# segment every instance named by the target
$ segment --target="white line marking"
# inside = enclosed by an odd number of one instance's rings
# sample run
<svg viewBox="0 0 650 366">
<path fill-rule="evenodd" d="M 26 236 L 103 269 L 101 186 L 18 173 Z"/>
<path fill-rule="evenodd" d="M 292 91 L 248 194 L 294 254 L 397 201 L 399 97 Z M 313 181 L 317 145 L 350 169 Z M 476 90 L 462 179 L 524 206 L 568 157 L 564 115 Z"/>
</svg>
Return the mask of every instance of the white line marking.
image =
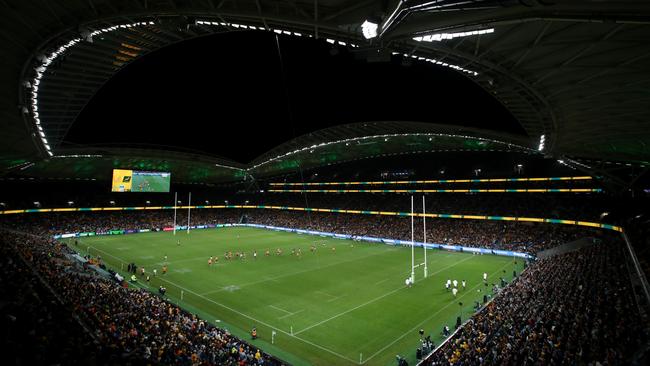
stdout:
<svg viewBox="0 0 650 366">
<path fill-rule="evenodd" d="M 291 315 L 294 313 L 291 312 L 286 310 L 273 305 L 269 305 L 269 307 L 270 307 L 277 310 L 287 313 Z"/>
<path fill-rule="evenodd" d="M 442 308 L 441 308 L 430 316 L 413 327 L 398 338 L 397 338 L 387 345 L 363 361 L 362 364 L 364 364 L 374 357 L 378 354 L 382 352 L 386 349 L 405 337 L 407 335 L 412 333 L 423 324 L 428 321 L 435 316 L 445 309 L 452 305 L 456 305 L 458 300 L 472 293 L 474 289 L 484 284 L 481 282 L 459 297 L 454 299 L 454 300 Z M 507 263 L 498 270 L 491 274 L 496 274 L 500 272 L 500 271 L 511 263 Z"/>
<path fill-rule="evenodd" d="M 387 278 L 385 279 L 375 283 L 375 285 L 378 285 L 385 282 L 389 280 L 389 278 Z"/>
<path fill-rule="evenodd" d="M 315 327 L 344 315 L 360 308 L 369 304 L 373 303 L 394 293 L 408 287 L 404 286 L 400 286 L 400 287 L 386 293 L 380 296 L 370 300 L 364 303 L 359 305 L 321 321 L 299 331 L 294 333 L 297 335 Z M 473 258 L 473 256 L 469 257 L 437 271 L 431 274 L 432 276 L 447 269 L 451 268 L 463 262 Z"/>
<path fill-rule="evenodd" d="M 341 295 L 336 297 L 335 297 L 329 300 L 327 300 L 327 302 L 331 302 L 335 301 L 344 296 L 346 295 Z"/>
<path fill-rule="evenodd" d="M 290 313 L 290 314 L 279 317 L 278 319 L 284 319 L 293 315 L 300 313 L 304 311 L 304 309 L 302 309 L 293 313 Z"/>
<path fill-rule="evenodd" d="M 319 293 L 327 296 L 332 298 L 336 298 L 338 296 L 332 295 L 331 294 L 321 291 L 315 291 L 315 293 Z"/>
</svg>

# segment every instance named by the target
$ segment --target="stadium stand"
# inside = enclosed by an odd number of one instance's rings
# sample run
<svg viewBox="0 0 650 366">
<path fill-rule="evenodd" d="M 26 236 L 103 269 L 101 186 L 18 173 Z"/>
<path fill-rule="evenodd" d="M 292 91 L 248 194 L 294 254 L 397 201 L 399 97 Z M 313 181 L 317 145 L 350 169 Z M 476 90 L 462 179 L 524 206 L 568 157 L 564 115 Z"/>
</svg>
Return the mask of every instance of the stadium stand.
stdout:
<svg viewBox="0 0 650 366">
<path fill-rule="evenodd" d="M 448 244 L 518 251 L 532 253 L 585 237 L 599 237 L 604 234 L 601 230 L 563 225 L 538 224 L 534 223 L 497 222 L 474 220 L 428 219 L 427 243 Z M 294 228 L 361 236 L 370 236 L 390 239 L 411 240 L 410 221 L 407 217 L 354 215 L 312 212 L 308 213 L 271 210 L 194 210 L 192 214 L 192 225 L 239 223 L 241 219 L 248 223 Z M 51 235 L 76 232 L 107 232 L 111 230 L 160 229 L 173 226 L 171 211 L 163 211 L 133 212 L 47 213 L 34 215 L 15 215 L 7 218 L 4 223 L 17 230 L 34 230 Z M 417 218 L 415 236 L 420 242 L 423 238 L 421 219 Z M 179 212 L 177 219 L 180 223 L 187 222 L 186 212 Z"/>
<path fill-rule="evenodd" d="M 607 239 L 601 243 L 577 251 L 538 261 L 527 268 L 524 273 L 462 327 L 454 336 L 422 364 L 427 365 L 505 365 L 562 364 L 567 363 L 621 365 L 630 364 L 637 349 L 647 341 L 647 335 L 639 321 L 640 315 L 628 281 L 624 255 L 624 245 L 620 239 Z"/>
<path fill-rule="evenodd" d="M 21 303 L 15 303 L 4 308 L 5 321 L 16 322 L 9 329 L 36 341 L 35 344 L 20 341 L 20 346 L 35 347 L 34 359 L 30 358 L 30 353 L 23 349 L 14 349 L 16 358 L 37 363 L 50 362 L 58 357 L 66 362 L 78 361 L 99 364 L 121 364 L 134 362 L 138 364 L 215 365 L 282 365 L 280 361 L 222 330 L 166 301 L 164 296 L 160 297 L 142 289 L 131 290 L 124 287 L 124 283 L 97 276 L 96 272 L 89 270 L 69 257 L 75 253 L 64 244 L 31 234 L 3 231 L 5 260 L 11 265 L 3 269 L 3 277 L 16 286 L 26 282 L 30 284 L 29 274 L 22 278 L 19 273 L 31 271 L 26 266 L 32 267 L 36 273 L 61 301 L 58 307 L 42 309 L 39 305 L 47 300 L 47 292 L 41 287 L 34 287 L 30 292 L 11 286 L 12 291 L 26 294 L 30 299 L 25 300 L 28 306 L 34 306 L 36 312 L 26 312 L 30 307 L 15 311 Z M 56 317 L 56 312 L 79 314 L 83 320 L 79 319 L 98 341 L 99 345 L 83 342 L 83 333 L 74 333 L 80 324 L 70 323 L 70 316 Z M 17 334 L 12 334 L 4 340 L 8 346 Z M 33 328 L 22 329 L 19 324 L 27 325 L 31 320 Z M 112 357 L 107 361 L 101 358 L 105 351 Z M 74 337 L 56 337 L 69 331 Z M 24 266 L 19 264 L 21 260 L 25 261 Z M 18 272 L 9 271 L 18 268 Z"/>
</svg>

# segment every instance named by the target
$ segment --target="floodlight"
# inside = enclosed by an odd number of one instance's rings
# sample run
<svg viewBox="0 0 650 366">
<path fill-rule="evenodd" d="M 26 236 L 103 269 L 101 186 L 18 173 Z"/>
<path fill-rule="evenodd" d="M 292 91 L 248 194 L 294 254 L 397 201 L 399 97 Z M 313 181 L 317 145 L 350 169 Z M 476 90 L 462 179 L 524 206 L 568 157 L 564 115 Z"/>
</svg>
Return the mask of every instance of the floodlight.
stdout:
<svg viewBox="0 0 650 366">
<path fill-rule="evenodd" d="M 367 39 L 371 39 L 376 37 L 377 36 L 378 24 L 365 20 L 363 24 L 361 25 L 362 29 L 363 36 Z"/>
</svg>

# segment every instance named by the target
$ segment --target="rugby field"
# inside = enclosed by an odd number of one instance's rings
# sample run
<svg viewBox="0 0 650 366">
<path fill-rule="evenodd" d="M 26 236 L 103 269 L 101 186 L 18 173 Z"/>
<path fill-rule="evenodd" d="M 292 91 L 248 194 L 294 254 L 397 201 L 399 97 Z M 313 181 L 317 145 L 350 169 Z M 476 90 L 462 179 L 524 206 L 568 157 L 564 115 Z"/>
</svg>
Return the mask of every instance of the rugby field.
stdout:
<svg viewBox="0 0 650 366">
<path fill-rule="evenodd" d="M 502 277 L 510 281 L 515 270 L 519 273 L 523 266 L 522 261 L 504 257 L 431 250 L 427 253 L 429 275 L 425 280 L 422 267 L 417 268 L 414 287 L 408 288 L 404 283 L 410 272 L 411 248 L 327 238 L 246 227 L 229 227 L 177 232 L 176 236 L 169 232 L 79 238 L 78 251 L 100 257 L 110 267 L 130 278 L 126 273 L 127 263 L 134 262 L 151 274 L 154 268 L 158 273 L 148 284 L 138 275 L 138 282 L 154 291 L 161 285 L 165 286 L 170 300 L 218 326 L 225 328 L 269 353 L 296 365 L 394 365 L 397 354 L 407 357 L 410 364 L 415 364 L 415 351 L 419 344 L 419 330 L 424 329 L 438 345 L 442 339 L 441 330 L 446 323 L 452 329 L 457 316 L 461 315 L 464 322 L 471 314 L 473 305 Z M 467 280 L 467 288 L 459 291 L 457 299 L 443 287 L 447 279 Z M 246 252 L 246 259 L 225 260 L 224 252 Z M 257 327 L 259 339 L 251 342 L 249 332 L 252 327 Z M 416 249 L 416 263 L 423 261 L 423 249 Z M 486 287 L 482 280 L 483 271 L 488 273 L 490 286 Z M 216 264 L 208 265 L 209 256 L 220 258 Z M 162 276 L 161 268 L 167 262 L 169 271 Z M 293 249 L 302 251 L 302 256 L 290 255 Z M 283 251 L 283 255 L 275 255 L 278 248 Z M 315 252 L 309 251 L 312 245 L 316 246 Z M 272 341 L 272 330 L 277 333 Z M 268 248 L 270 256 L 264 255 Z"/>
</svg>

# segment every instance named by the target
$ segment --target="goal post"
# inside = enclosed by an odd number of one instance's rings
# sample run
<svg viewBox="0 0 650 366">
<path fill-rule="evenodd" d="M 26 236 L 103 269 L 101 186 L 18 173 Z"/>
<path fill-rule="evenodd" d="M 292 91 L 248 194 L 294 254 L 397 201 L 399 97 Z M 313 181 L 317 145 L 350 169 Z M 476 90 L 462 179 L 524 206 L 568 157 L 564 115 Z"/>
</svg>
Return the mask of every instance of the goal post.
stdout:
<svg viewBox="0 0 650 366">
<path fill-rule="evenodd" d="M 414 283 L 415 277 L 415 253 L 414 248 L 415 244 L 414 239 L 414 198 L 415 197 L 411 196 L 411 250 L 412 254 L 411 259 L 411 282 Z"/>
<path fill-rule="evenodd" d="M 426 237 L 427 237 L 426 226 L 426 208 L 425 197 L 423 194 L 422 198 L 423 218 L 423 239 L 424 261 L 424 278 L 428 278 L 427 250 L 426 246 L 427 242 Z"/>
<path fill-rule="evenodd" d="M 414 198 L 415 197 L 411 196 L 411 276 L 411 280 L 414 284 L 415 276 L 415 270 L 420 267 L 424 268 L 423 269 L 423 278 L 428 278 L 428 273 L 427 250 L 426 245 L 427 241 L 426 236 L 426 203 L 425 198 L 426 197 L 422 196 L 422 207 L 423 229 L 423 261 L 417 260 L 418 263 L 416 263 L 415 254 L 415 225 L 414 220 L 416 215 L 414 211 Z"/>
</svg>

